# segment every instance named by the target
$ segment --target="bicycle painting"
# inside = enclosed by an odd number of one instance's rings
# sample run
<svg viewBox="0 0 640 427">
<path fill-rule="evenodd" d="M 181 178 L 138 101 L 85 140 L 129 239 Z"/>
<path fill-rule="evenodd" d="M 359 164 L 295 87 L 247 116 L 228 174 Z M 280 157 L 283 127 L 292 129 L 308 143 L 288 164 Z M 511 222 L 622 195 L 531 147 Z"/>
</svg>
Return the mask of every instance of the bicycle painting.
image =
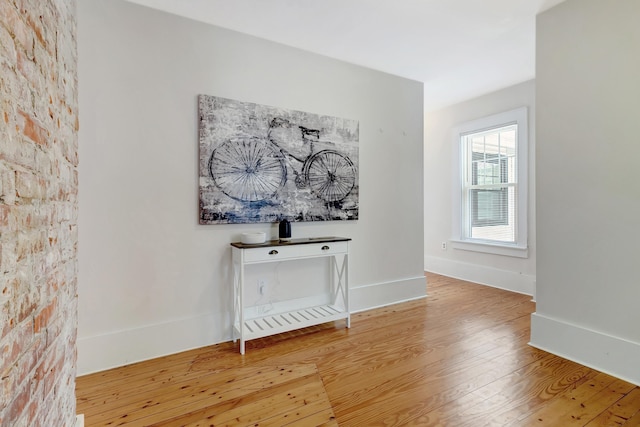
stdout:
<svg viewBox="0 0 640 427">
<path fill-rule="evenodd" d="M 199 160 L 200 224 L 270 222 L 286 218 L 291 221 L 354 220 L 358 218 L 358 142 L 359 126 L 357 121 L 243 102 L 213 96 L 199 95 Z"/>
</svg>

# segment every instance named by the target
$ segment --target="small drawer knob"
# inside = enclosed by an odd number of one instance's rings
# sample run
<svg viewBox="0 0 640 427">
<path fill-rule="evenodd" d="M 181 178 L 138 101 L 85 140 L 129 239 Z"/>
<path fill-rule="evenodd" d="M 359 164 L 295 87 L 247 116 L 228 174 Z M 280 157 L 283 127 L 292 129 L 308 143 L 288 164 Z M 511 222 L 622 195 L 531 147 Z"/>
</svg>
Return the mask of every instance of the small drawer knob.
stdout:
<svg viewBox="0 0 640 427">
<path fill-rule="evenodd" d="M 269 253 L 269 255 L 277 255 L 278 253 L 278 251 L 276 250 L 271 250 Z"/>
<path fill-rule="evenodd" d="M 326 251 L 330 249 L 330 247 L 326 245 L 322 247 L 321 250 Z"/>
</svg>

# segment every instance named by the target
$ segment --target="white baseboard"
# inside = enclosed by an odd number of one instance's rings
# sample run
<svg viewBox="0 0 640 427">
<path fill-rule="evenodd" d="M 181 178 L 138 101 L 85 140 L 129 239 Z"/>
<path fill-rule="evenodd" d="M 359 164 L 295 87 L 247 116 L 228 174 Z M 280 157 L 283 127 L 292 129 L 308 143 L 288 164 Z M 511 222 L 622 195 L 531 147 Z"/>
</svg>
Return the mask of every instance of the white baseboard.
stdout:
<svg viewBox="0 0 640 427">
<path fill-rule="evenodd" d="M 530 345 L 534 347 L 573 361 L 640 386 L 640 344 L 575 325 L 534 312 L 531 317 L 531 338 Z"/>
<path fill-rule="evenodd" d="M 226 341 L 230 339 L 231 318 L 224 319 L 213 314 L 207 314 L 125 330 L 114 331 L 106 334 L 88 337 L 79 337 L 77 342 L 78 354 L 78 375 L 83 375 L 113 368 L 124 365 Z M 226 332 L 226 335 L 218 335 L 216 331 Z M 231 314 L 222 313 L 226 316 Z"/>
<path fill-rule="evenodd" d="M 125 330 L 113 331 L 105 334 L 87 337 L 79 337 L 77 342 L 78 352 L 78 375 L 84 375 L 187 350 L 224 342 L 231 339 L 231 313 L 222 313 L 202 315 Z M 358 287 L 350 289 L 350 312 L 356 312 L 397 303 L 426 296 L 426 281 L 424 276 Z"/>
<path fill-rule="evenodd" d="M 82 414 L 78 414 L 76 418 L 76 423 L 75 427 L 84 427 L 84 415 Z"/>
<path fill-rule="evenodd" d="M 352 288 L 350 290 L 350 312 L 354 313 L 371 309 L 403 302 L 426 297 L 427 291 L 426 280 L 424 276 L 416 277 L 393 281 L 378 283 Z"/>
<path fill-rule="evenodd" d="M 535 298 L 535 287 L 536 279 L 535 275 L 529 275 L 511 271 L 498 269 L 482 265 L 466 263 L 437 257 L 425 256 L 424 261 L 425 270 L 431 272 L 459 279 L 481 284 L 531 296 Z"/>
</svg>

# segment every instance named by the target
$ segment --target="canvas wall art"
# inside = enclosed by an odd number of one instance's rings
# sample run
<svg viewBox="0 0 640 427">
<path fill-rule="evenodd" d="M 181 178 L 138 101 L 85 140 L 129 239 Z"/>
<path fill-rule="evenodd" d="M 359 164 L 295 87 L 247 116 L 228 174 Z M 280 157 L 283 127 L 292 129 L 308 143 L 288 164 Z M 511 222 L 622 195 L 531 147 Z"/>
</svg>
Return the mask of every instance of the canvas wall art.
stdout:
<svg viewBox="0 0 640 427">
<path fill-rule="evenodd" d="M 359 121 L 285 109 L 199 94 L 199 217 L 202 224 L 273 222 L 286 218 L 291 221 L 357 220 L 359 211 L 358 153 L 359 147 Z"/>
</svg>

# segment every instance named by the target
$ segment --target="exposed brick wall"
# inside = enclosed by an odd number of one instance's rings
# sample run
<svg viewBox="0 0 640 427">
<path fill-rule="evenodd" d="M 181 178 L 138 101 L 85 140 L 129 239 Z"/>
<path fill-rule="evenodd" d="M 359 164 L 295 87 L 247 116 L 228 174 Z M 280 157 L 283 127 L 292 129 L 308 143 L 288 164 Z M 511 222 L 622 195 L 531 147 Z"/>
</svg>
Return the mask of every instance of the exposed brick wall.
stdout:
<svg viewBox="0 0 640 427">
<path fill-rule="evenodd" d="M 77 330 L 77 141 L 78 119 L 77 85 L 76 0 L 0 0 L 0 359 L 0 426 L 23 426 L 70 427 L 75 425 L 76 334 Z"/>
</svg>

